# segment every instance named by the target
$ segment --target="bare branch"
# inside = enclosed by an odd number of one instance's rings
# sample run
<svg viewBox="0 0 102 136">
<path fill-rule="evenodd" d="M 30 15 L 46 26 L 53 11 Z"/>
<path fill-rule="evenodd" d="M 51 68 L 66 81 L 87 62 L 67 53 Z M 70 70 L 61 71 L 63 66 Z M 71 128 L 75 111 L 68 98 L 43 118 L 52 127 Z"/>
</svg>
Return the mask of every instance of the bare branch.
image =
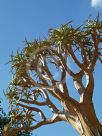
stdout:
<svg viewBox="0 0 102 136">
<path fill-rule="evenodd" d="M 93 73 L 89 72 L 91 73 L 85 73 L 86 75 L 86 81 L 87 79 L 86 84 L 86 88 L 83 96 L 83 100 L 84 102 L 87 101 L 91 102 L 92 100 L 93 93 L 94 87 L 94 82 Z"/>
<path fill-rule="evenodd" d="M 97 38 L 97 34 L 96 30 L 95 30 L 92 35 L 92 37 L 94 44 L 94 48 L 93 59 L 91 63 L 90 70 L 93 71 L 97 61 L 98 57 L 98 52 L 99 40 Z"/>
<path fill-rule="evenodd" d="M 66 84 L 66 71 L 63 69 L 61 77 L 61 84 L 63 91 L 63 92 L 65 96 L 69 96 L 69 92 Z"/>
<path fill-rule="evenodd" d="M 44 125 L 55 123 L 61 121 L 63 121 L 63 119 L 61 118 L 62 117 L 57 114 L 54 114 L 52 118 L 46 119 L 38 123 L 34 126 L 26 127 L 16 128 L 15 131 L 19 131 L 23 130 L 30 131 L 38 128 Z"/>
<path fill-rule="evenodd" d="M 51 86 L 51 87 L 45 85 L 40 83 L 35 82 L 30 76 L 29 78 L 28 78 L 31 84 L 31 85 L 35 86 L 40 89 L 47 89 L 53 91 L 54 91 L 55 88 Z"/>
<path fill-rule="evenodd" d="M 35 104 L 41 106 L 45 106 L 46 104 L 46 102 L 39 102 L 35 100 L 28 100 L 20 98 L 19 100 L 19 97 L 15 97 L 15 99 L 16 99 L 27 104 Z"/>
<path fill-rule="evenodd" d="M 69 45 L 67 45 L 67 49 L 69 53 L 74 61 L 79 67 L 80 68 L 85 71 L 88 71 L 87 66 L 86 68 L 84 64 L 83 66 L 83 64 L 79 62 L 74 53 Z"/>
<path fill-rule="evenodd" d="M 43 64 L 45 65 L 40 65 L 37 69 L 37 71 L 38 75 L 41 80 L 45 80 L 49 87 L 48 81 L 50 80 L 50 82 L 54 85 L 56 85 L 56 81 L 54 80 L 53 76 L 50 71 L 46 63 L 46 60 L 44 60 Z M 43 75 L 43 73 L 44 73 L 44 74 Z"/>
<path fill-rule="evenodd" d="M 62 66 L 71 77 L 75 77 L 75 74 L 69 69 L 71 68 L 68 68 L 67 64 L 66 66 L 67 62 L 66 61 L 61 54 L 60 55 L 57 51 L 53 50 L 51 51 L 60 58 L 61 62 L 60 63 Z M 54 58 L 57 63 L 59 63 L 59 61 Z M 58 64 L 58 66 L 59 66 L 59 65 Z"/>
<path fill-rule="evenodd" d="M 76 74 L 76 78 L 72 79 L 74 80 L 74 85 L 80 96 L 80 102 L 84 101 L 83 100 L 83 95 L 85 91 L 85 88 L 82 82 L 83 75 L 83 71 L 81 70 Z"/>
</svg>

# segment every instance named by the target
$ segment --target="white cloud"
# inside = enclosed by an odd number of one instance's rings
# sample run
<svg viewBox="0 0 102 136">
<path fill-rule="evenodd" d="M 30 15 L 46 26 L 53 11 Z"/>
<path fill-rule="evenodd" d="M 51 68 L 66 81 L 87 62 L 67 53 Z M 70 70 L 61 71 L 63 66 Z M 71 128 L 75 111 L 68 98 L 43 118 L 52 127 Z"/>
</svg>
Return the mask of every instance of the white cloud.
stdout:
<svg viewBox="0 0 102 136">
<path fill-rule="evenodd" d="M 91 0 L 91 3 L 92 7 L 102 7 L 102 0 Z"/>
</svg>

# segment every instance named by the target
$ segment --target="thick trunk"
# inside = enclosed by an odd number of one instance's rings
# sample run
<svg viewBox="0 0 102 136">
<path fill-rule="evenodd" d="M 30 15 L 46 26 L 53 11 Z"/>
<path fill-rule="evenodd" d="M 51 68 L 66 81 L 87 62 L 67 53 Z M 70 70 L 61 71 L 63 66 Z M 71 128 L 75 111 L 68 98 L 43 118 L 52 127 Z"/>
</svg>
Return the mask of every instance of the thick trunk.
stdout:
<svg viewBox="0 0 102 136">
<path fill-rule="evenodd" d="M 95 115 L 94 118 L 92 116 L 93 120 L 89 119 L 89 116 L 88 115 L 87 116 L 85 114 L 82 115 L 82 114 L 78 113 L 79 120 L 75 122 L 68 120 L 68 122 L 70 122 L 71 125 L 74 127 L 77 131 L 79 133 L 80 136 L 102 136 L 102 134 L 100 135 L 100 132 L 102 133 L 102 125 L 100 124 L 100 122 L 98 122 L 97 117 Z M 97 121 L 94 122 L 93 120 L 97 120 Z M 91 114 L 90 112 L 89 113 Z M 89 119 L 89 120 L 88 120 Z M 76 123 L 77 122 L 77 123 Z"/>
<path fill-rule="evenodd" d="M 95 125 L 95 122 L 93 125 L 91 120 L 91 122 L 87 120 L 88 121 L 83 120 L 85 121 L 81 121 L 82 127 L 82 131 L 83 129 L 82 133 L 78 133 L 81 135 L 79 136 L 102 136 L 102 135 L 100 135 L 100 131 L 102 134 L 102 127 L 100 123 L 98 121 Z"/>
<path fill-rule="evenodd" d="M 74 119 L 68 118 L 67 119 L 70 124 L 76 129 L 80 136 L 102 136 L 102 135 L 99 134 L 99 131 L 102 132 L 102 126 L 100 122 L 98 120 L 95 113 L 94 109 L 93 104 L 88 102 L 89 103 L 83 103 L 85 104 L 81 103 L 83 104 L 80 103 L 78 107 L 78 104 L 76 108 L 76 105 L 73 105 L 73 108 L 71 105 L 71 109 L 73 112 L 73 117 L 75 117 Z M 66 105 L 67 107 L 67 104 Z"/>
<path fill-rule="evenodd" d="M 92 120 L 88 120 L 87 117 L 82 117 L 84 118 L 80 120 L 82 129 L 82 132 L 78 133 L 81 135 L 79 136 L 102 136 L 98 134 L 100 133 L 98 132 L 102 132 L 102 127 L 100 123 L 98 122 L 94 122 L 94 124 Z M 95 120 L 98 118 L 94 117 L 93 121 L 95 118 Z"/>
<path fill-rule="evenodd" d="M 79 113 L 80 122 L 81 122 L 83 130 L 83 134 L 82 132 L 81 136 L 100 136 L 99 133 L 100 130 L 102 133 L 102 126 L 98 119 L 97 118 L 95 113 L 94 108 L 92 103 L 84 103 L 86 104 L 82 104 L 81 107 L 81 113 Z"/>
</svg>

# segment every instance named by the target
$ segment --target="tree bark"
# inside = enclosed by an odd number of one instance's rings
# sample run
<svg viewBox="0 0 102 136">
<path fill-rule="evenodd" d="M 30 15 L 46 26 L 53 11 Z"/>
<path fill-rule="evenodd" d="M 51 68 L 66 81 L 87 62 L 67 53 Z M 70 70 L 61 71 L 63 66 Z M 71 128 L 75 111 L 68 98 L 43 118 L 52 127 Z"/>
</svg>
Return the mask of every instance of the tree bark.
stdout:
<svg viewBox="0 0 102 136">
<path fill-rule="evenodd" d="M 83 133 L 79 136 L 100 136 L 99 132 L 102 132 L 102 126 L 97 117 L 96 116 L 95 111 L 93 105 L 93 103 L 87 103 L 89 102 L 82 104 L 81 103 L 80 109 L 81 113 L 79 113 L 80 122 L 81 122 L 83 130 Z"/>
<path fill-rule="evenodd" d="M 93 103 L 89 103 L 87 100 L 87 103 L 79 103 L 79 105 L 73 105 L 69 106 L 67 101 L 65 104 L 68 109 L 70 107 L 71 113 L 72 113 L 74 114 L 71 114 L 71 118 L 70 119 L 67 115 L 66 117 L 68 122 L 69 123 L 76 129 L 80 136 L 101 136 L 100 133 L 101 132 L 102 134 L 102 126 L 97 117 L 96 116 L 95 111 L 93 105 Z M 73 119 L 72 117 L 73 115 Z"/>
</svg>

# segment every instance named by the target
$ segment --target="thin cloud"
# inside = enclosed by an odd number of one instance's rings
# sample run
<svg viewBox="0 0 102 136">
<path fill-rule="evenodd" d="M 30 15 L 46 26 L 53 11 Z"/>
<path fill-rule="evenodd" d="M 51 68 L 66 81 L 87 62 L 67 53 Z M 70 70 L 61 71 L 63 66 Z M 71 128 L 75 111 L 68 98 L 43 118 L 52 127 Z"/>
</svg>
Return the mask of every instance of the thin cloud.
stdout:
<svg viewBox="0 0 102 136">
<path fill-rule="evenodd" d="M 92 7 L 102 7 L 102 0 L 91 0 L 91 3 Z"/>
</svg>

